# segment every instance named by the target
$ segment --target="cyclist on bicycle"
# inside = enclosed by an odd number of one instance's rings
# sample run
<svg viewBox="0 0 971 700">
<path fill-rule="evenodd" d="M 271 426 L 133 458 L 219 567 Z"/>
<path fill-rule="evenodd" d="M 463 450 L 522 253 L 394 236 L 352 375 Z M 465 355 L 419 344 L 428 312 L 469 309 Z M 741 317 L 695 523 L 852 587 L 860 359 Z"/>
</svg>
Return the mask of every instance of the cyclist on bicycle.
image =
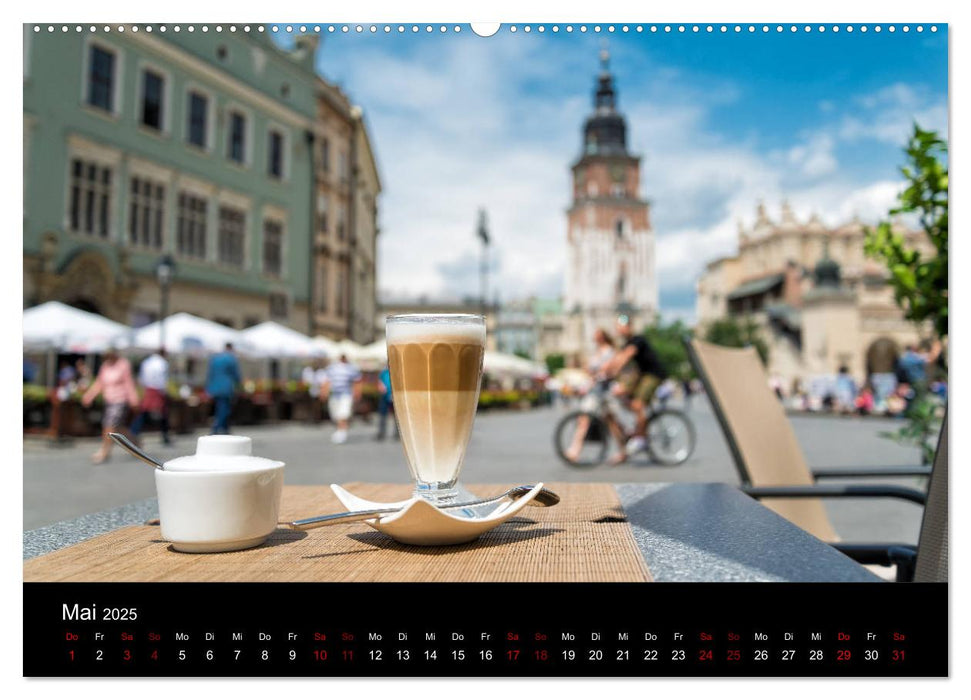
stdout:
<svg viewBox="0 0 971 700">
<path fill-rule="evenodd" d="M 629 402 L 629 406 L 636 415 L 636 426 L 629 440 L 625 441 L 622 428 L 613 417 L 608 417 L 608 424 L 619 445 L 618 451 L 610 460 L 611 466 L 626 462 L 629 452 L 638 452 L 646 447 L 647 411 L 656 390 L 668 375 L 646 337 L 633 333 L 630 317 L 623 313 L 617 317 L 616 328 L 622 347 L 613 358 L 604 365 L 603 371 L 607 376 L 616 378 L 611 390 L 613 394 Z"/>
</svg>

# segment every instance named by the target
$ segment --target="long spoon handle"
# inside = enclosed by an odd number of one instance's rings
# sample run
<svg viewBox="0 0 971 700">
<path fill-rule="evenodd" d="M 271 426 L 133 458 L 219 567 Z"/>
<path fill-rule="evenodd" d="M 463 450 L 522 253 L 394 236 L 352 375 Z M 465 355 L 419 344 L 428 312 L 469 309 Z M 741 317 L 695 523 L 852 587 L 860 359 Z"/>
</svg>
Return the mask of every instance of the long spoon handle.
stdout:
<svg viewBox="0 0 971 700">
<path fill-rule="evenodd" d="M 399 512 L 402 508 L 383 508 L 377 509 L 354 511 L 318 516 L 294 521 L 286 524 L 292 529 L 297 530 L 308 530 L 329 525 L 345 522 L 349 522 L 372 519 L 377 516 Z"/>
<path fill-rule="evenodd" d="M 387 508 L 362 510 L 318 516 L 294 521 L 287 523 L 291 529 L 304 530 L 340 523 L 371 519 L 376 516 L 400 512 L 404 507 L 391 507 Z M 438 506 L 444 510 L 480 506 L 505 498 L 509 494 L 501 494 L 500 496 L 468 502 Z"/>
<path fill-rule="evenodd" d="M 119 433 L 108 433 L 109 437 L 115 442 L 131 454 L 136 457 L 157 469 L 163 470 L 163 464 L 152 457 L 143 451 L 123 434 Z"/>
</svg>

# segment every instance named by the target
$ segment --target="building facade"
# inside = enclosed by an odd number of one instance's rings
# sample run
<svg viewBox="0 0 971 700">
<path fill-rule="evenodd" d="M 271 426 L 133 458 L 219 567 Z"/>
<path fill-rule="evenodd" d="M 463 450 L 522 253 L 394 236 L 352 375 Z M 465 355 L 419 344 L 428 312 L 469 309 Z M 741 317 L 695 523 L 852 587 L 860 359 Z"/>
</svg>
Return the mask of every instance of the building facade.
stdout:
<svg viewBox="0 0 971 700">
<path fill-rule="evenodd" d="M 825 225 L 817 214 L 800 222 L 787 203 L 783 203 L 778 220 L 771 220 L 764 205 L 759 204 L 753 226 L 739 225 L 738 254 L 709 262 L 697 285 L 696 313 L 700 335 L 714 321 L 725 317 L 750 318 L 758 323 L 769 346 L 769 373 L 781 379 L 787 389 L 795 379 L 803 382 L 835 374 L 840 366 L 846 366 L 860 381 L 875 373 L 892 372 L 896 359 L 906 344 L 918 342 L 928 330 L 906 320 L 895 302 L 884 265 L 864 255 L 865 226 L 858 218 L 834 227 Z M 900 233 L 926 256 L 936 253 L 922 232 L 899 228 Z"/>
<path fill-rule="evenodd" d="M 597 327 L 612 328 L 617 313 L 629 314 L 638 328 L 654 322 L 658 311 L 658 286 L 655 270 L 655 242 L 649 216 L 649 204 L 640 196 L 640 157 L 628 151 L 626 120 L 617 108 L 617 95 L 609 68 L 609 56 L 603 51 L 594 99 L 594 111 L 584 123 L 582 154 L 572 167 L 573 183 L 572 204 L 568 211 L 568 249 L 564 296 L 566 333 L 564 349 L 574 362 L 593 348 L 593 334 Z"/>
<path fill-rule="evenodd" d="M 340 89 L 321 79 L 317 81 L 316 162 L 316 215 L 313 262 L 315 298 L 312 323 L 314 332 L 336 339 L 348 338 L 364 345 L 375 338 L 376 274 L 377 201 L 381 186 L 375 159 L 360 108 L 354 106 Z"/>
<path fill-rule="evenodd" d="M 502 305 L 497 311 L 495 329 L 497 351 L 511 354 L 518 354 L 539 362 L 544 362 L 548 356 L 562 353 L 564 340 L 564 320 L 561 300 L 532 297 Z"/>
<path fill-rule="evenodd" d="M 183 31 L 149 32 L 132 28 L 124 32 L 32 34 L 25 41 L 24 98 L 24 304 L 59 300 L 138 327 L 155 319 L 160 311 L 160 290 L 155 271 L 160 258 L 170 255 L 176 266 L 170 293 L 169 312 L 186 311 L 239 329 L 269 319 L 308 332 L 312 267 L 306 263 L 311 246 L 312 178 L 311 141 L 317 106 L 313 52 L 299 44 L 293 52 L 281 51 L 264 33 Z"/>
</svg>

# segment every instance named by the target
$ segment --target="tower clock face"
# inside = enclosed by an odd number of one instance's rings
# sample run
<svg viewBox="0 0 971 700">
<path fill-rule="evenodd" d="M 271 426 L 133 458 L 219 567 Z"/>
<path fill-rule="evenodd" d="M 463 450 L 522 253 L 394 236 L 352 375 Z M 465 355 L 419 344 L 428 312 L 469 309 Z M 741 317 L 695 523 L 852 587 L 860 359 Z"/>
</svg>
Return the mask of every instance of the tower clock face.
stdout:
<svg viewBox="0 0 971 700">
<path fill-rule="evenodd" d="M 622 182 L 625 178 L 625 170 L 623 166 L 619 164 L 614 164 L 610 166 L 610 173 L 611 179 L 615 182 Z"/>
</svg>

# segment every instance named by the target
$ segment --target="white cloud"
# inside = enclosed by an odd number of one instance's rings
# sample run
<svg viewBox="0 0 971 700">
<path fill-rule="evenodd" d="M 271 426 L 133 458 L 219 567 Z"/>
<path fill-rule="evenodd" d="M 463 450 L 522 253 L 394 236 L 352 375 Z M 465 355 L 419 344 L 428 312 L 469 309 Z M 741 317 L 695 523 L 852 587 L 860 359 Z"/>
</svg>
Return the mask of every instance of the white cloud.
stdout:
<svg viewBox="0 0 971 700">
<path fill-rule="evenodd" d="M 849 142 L 870 139 L 893 144 L 902 144 L 911 132 L 915 121 L 923 128 L 947 133 L 948 117 L 946 100 L 926 94 L 914 86 L 901 83 L 896 83 L 860 97 L 856 101 L 858 107 L 852 115 L 845 116 L 838 128 L 838 137 Z"/>
<path fill-rule="evenodd" d="M 829 174 L 837 170 L 838 164 L 834 151 L 835 141 L 830 135 L 823 133 L 815 135 L 805 142 L 792 147 L 788 151 L 786 155 L 787 164 L 805 177 L 814 178 Z"/>
</svg>

